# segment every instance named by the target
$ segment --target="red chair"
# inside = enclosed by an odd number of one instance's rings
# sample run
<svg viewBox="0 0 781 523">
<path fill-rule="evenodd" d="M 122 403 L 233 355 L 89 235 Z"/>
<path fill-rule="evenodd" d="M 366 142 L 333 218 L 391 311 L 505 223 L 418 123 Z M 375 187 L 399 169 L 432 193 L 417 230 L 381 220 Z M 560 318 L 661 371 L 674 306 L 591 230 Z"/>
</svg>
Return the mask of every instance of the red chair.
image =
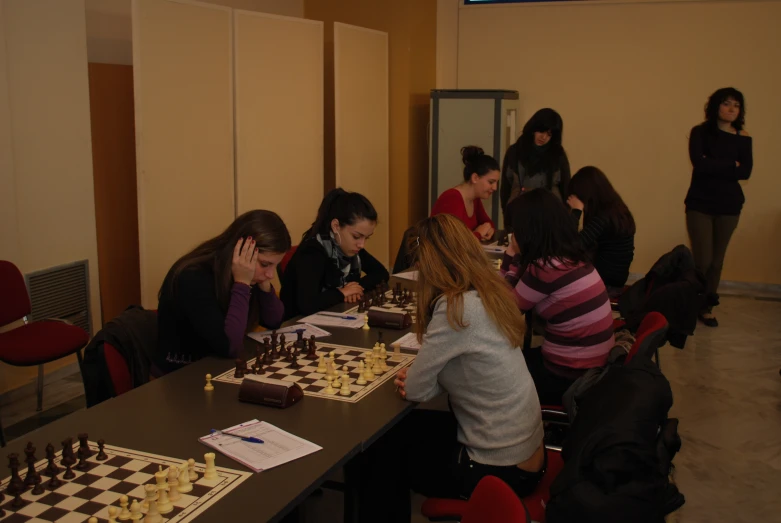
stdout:
<svg viewBox="0 0 781 523">
<path fill-rule="evenodd" d="M 546 448 L 548 464 L 544 476 L 533 493 L 525 497 L 521 501 L 507 485 L 496 478 L 490 476 L 483 478 L 475 489 L 469 501 L 454 499 L 430 498 L 425 501 L 421 508 L 421 513 L 431 521 L 437 521 L 458 519 L 462 523 L 525 522 L 530 520 L 545 523 L 545 508 L 550 497 L 550 486 L 562 469 L 564 464 L 560 452 Z M 499 490 L 497 483 L 501 484 L 503 491 L 491 497 L 481 491 L 481 486 L 485 484 L 492 489 Z M 519 503 L 524 512 L 510 510 L 511 502 Z M 492 509 L 485 505 L 489 502 L 496 506 Z M 504 500 L 500 503 L 497 498 Z"/>
<path fill-rule="evenodd" d="M 653 311 L 647 314 L 643 319 L 635 335 L 635 341 L 626 358 L 624 363 L 629 363 L 638 353 L 650 357 L 652 350 L 655 354 L 656 362 L 660 369 L 659 348 L 665 344 L 667 340 L 667 331 L 669 326 L 665 317 L 661 313 Z"/>
<path fill-rule="evenodd" d="M 0 287 L 3 291 L 0 301 L 0 328 L 22 319 L 25 324 L 0 334 L 0 361 L 13 366 L 38 366 L 37 399 L 37 412 L 42 410 L 44 376 L 43 365 L 74 353 L 77 355 L 80 369 L 82 363 L 80 350 L 86 346 L 89 340 L 89 334 L 79 327 L 60 320 L 42 320 L 29 323 L 27 317 L 31 312 L 31 304 L 22 274 L 15 265 L 10 262 L 0 260 Z"/>
<path fill-rule="evenodd" d="M 277 267 L 278 278 L 279 276 L 280 280 L 284 274 L 286 268 L 288 264 L 292 258 L 298 247 L 298 245 L 293 245 L 287 252 Z"/>
</svg>

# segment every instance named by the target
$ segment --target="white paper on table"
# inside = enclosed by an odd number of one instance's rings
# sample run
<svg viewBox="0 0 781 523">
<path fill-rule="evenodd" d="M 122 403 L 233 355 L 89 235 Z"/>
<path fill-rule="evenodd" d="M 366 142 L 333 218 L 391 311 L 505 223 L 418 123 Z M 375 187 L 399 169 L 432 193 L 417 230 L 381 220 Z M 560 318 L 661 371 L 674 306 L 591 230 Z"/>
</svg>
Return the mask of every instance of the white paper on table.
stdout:
<svg viewBox="0 0 781 523">
<path fill-rule="evenodd" d="M 358 329 L 363 327 L 365 323 L 363 316 L 362 315 L 352 316 L 357 319 L 348 319 L 343 316 L 331 315 L 330 311 L 328 315 L 317 313 L 314 314 L 301 319 L 300 322 L 310 324 L 349 328 L 354 329 Z M 349 311 L 348 310 L 348 313 L 343 313 L 341 314 L 350 316 Z"/>
<path fill-rule="evenodd" d="M 391 346 L 398 346 L 405 349 L 412 350 L 419 350 L 421 347 L 417 340 L 417 334 L 413 332 L 409 332 L 391 344 Z"/>
<path fill-rule="evenodd" d="M 222 430 L 225 432 L 246 437 L 253 437 L 261 439 L 264 443 L 255 443 L 243 441 L 241 439 L 219 434 L 212 434 L 199 438 L 202 443 L 243 464 L 256 472 L 269 469 L 319 451 L 322 447 L 284 431 L 268 423 L 256 419 Z"/>
<path fill-rule="evenodd" d="M 418 277 L 418 272 L 417 270 L 413 270 L 411 271 L 407 271 L 394 274 L 392 275 L 395 277 L 399 278 L 413 281 L 417 281 Z"/>
<path fill-rule="evenodd" d="M 303 335 L 304 339 L 309 339 L 313 334 L 316 339 L 332 335 L 331 333 L 310 324 L 299 324 L 274 330 L 279 334 L 283 334 L 296 333 L 299 329 L 304 331 Z M 265 331 L 248 333 L 247 336 L 263 344 L 263 339 L 271 336 L 271 331 Z"/>
<path fill-rule="evenodd" d="M 492 253 L 505 253 L 508 247 L 498 245 L 497 241 L 492 243 L 482 245 L 484 251 Z"/>
</svg>

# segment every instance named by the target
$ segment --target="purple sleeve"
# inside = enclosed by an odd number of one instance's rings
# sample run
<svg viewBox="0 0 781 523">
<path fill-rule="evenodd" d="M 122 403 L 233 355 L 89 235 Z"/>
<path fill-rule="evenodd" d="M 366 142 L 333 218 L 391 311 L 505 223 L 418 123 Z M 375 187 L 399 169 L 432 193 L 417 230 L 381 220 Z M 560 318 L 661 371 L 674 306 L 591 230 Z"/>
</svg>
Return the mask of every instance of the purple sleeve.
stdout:
<svg viewBox="0 0 781 523">
<path fill-rule="evenodd" d="M 284 305 L 277 295 L 272 284 L 270 292 L 265 292 L 259 289 L 257 292 L 258 296 L 259 314 L 259 324 L 267 328 L 277 328 L 281 324 L 284 313 Z"/>
<path fill-rule="evenodd" d="M 228 310 L 225 319 L 224 330 L 229 342 L 230 357 L 233 358 L 240 354 L 243 346 L 243 339 L 246 332 L 248 319 L 251 290 L 249 286 L 239 283 L 233 283 Z"/>
</svg>

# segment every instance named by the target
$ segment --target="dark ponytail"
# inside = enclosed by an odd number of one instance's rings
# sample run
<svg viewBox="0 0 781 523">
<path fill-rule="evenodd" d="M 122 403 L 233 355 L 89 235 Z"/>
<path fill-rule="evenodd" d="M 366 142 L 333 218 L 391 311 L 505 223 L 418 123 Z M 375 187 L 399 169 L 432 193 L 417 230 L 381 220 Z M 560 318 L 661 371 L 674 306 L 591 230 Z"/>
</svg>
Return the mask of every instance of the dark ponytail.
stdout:
<svg viewBox="0 0 781 523">
<path fill-rule="evenodd" d="M 340 226 L 353 225 L 358 221 L 365 220 L 376 222 L 378 218 L 376 210 L 368 199 L 359 193 L 348 192 L 340 188 L 335 188 L 325 196 L 319 208 L 317 216 L 310 228 L 303 234 L 302 239 L 312 238 L 318 234 L 327 236 L 330 231 L 330 224 L 334 218 L 339 221 Z"/>
<path fill-rule="evenodd" d="M 469 181 L 473 173 L 477 174 L 481 177 L 492 171 L 500 171 L 499 163 L 492 157 L 484 153 L 483 149 L 477 146 L 470 145 L 461 148 L 462 160 L 465 166 L 463 173 L 464 181 Z"/>
</svg>

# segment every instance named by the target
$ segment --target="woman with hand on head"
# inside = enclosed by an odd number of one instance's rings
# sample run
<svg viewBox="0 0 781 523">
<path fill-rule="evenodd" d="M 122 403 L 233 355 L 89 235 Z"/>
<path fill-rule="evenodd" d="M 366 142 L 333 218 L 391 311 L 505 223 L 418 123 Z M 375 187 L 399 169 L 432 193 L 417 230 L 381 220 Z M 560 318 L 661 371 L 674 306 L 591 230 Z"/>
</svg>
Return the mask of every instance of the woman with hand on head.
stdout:
<svg viewBox="0 0 781 523">
<path fill-rule="evenodd" d="M 569 185 L 570 196 L 566 200 L 571 209 L 576 227 L 582 214 L 584 221 L 580 236 L 584 247 L 591 255 L 593 264 L 606 286 L 611 297 L 620 295 L 627 280 L 634 253 L 635 222 L 629 209 L 603 172 L 595 167 L 590 166 L 580 169 L 572 178 Z"/>
<path fill-rule="evenodd" d="M 718 289 L 727 248 L 732 235 L 736 229 L 745 198 L 739 181 L 749 179 L 753 166 L 752 139 L 745 130 L 745 101 L 742 93 L 734 88 L 722 88 L 713 93 L 706 104 L 705 113 L 706 121 L 690 130 L 689 153 L 693 169 L 691 183 L 685 200 L 687 229 L 696 266 L 706 278 L 706 288 L 710 304 L 700 314 L 700 320 L 707 326 L 716 327 L 719 323 L 712 313 L 712 304 L 718 301 Z"/>
<path fill-rule="evenodd" d="M 426 219 L 417 225 L 417 237 L 410 247 L 418 271 L 416 332 L 421 346 L 413 365 L 398 372 L 394 380 L 400 395 L 408 401 L 425 402 L 447 391 L 451 407 L 451 411 L 414 410 L 365 452 L 362 458 L 363 488 L 359 495 L 359 521 L 386 522 L 409 522 L 411 516 L 410 489 L 427 496 L 468 499 L 478 482 L 487 475 L 498 476 L 521 497 L 532 493 L 544 473 L 545 459 L 540 405 L 520 347 L 523 342 L 524 324 L 510 290 L 499 277 L 481 247 L 455 217 L 443 213 Z"/>
<path fill-rule="evenodd" d="M 499 164 L 493 157 L 486 155 L 482 149 L 476 146 L 466 146 L 461 149 L 462 159 L 464 166 L 463 175 L 464 181 L 459 185 L 444 192 L 440 195 L 432 209 L 431 216 L 444 213 L 453 215 L 463 222 L 474 234 L 479 240 L 489 240 L 494 236 L 495 226 L 483 207 L 481 200 L 490 198 L 496 189 L 500 177 Z"/>
<path fill-rule="evenodd" d="M 389 279 L 388 270 L 364 249 L 365 244 L 374 232 L 378 217 L 376 211 L 368 199 L 357 193 L 351 193 L 337 187 L 329 192 L 322 202 L 314 223 L 303 235 L 302 241 L 284 271 L 280 296 L 285 306 L 285 317 L 290 318 L 299 315 L 309 315 L 343 302 L 355 303 L 360 300 L 364 292 Z"/>
<path fill-rule="evenodd" d="M 589 369 L 604 366 L 614 344 L 612 311 L 604 283 L 590 262 L 568 209 L 555 195 L 544 189 L 536 189 L 523 194 L 508 206 L 509 216 L 513 231 L 511 242 L 505 254 L 501 268 L 507 282 L 513 287 L 518 308 L 525 313 L 533 313 L 538 321 L 545 322 L 543 346 L 524 350 L 527 366 L 534 380 L 541 403 L 561 406 L 562 396 L 572 383 Z"/>
<path fill-rule="evenodd" d="M 220 235 L 203 243 L 179 259 L 169 271 L 160 289 L 158 311 L 158 343 L 152 361 L 152 376 L 158 377 L 206 356 L 236 358 L 241 354 L 246 333 L 259 325 L 269 328 L 278 328 L 283 316 L 283 305 L 277 296 L 271 283 L 275 275 L 276 267 L 292 244 L 289 233 L 280 217 L 271 211 L 257 210 L 242 214 Z"/>
<path fill-rule="evenodd" d="M 570 168 L 567 155 L 562 145 L 563 121 L 559 113 L 548 107 L 536 112 L 524 126 L 522 133 L 516 142 L 508 148 L 503 163 L 500 197 L 502 210 L 507 217 L 507 205 L 523 192 L 538 188 L 548 189 L 563 200 L 568 194 L 568 185 L 570 178 Z"/>
</svg>

